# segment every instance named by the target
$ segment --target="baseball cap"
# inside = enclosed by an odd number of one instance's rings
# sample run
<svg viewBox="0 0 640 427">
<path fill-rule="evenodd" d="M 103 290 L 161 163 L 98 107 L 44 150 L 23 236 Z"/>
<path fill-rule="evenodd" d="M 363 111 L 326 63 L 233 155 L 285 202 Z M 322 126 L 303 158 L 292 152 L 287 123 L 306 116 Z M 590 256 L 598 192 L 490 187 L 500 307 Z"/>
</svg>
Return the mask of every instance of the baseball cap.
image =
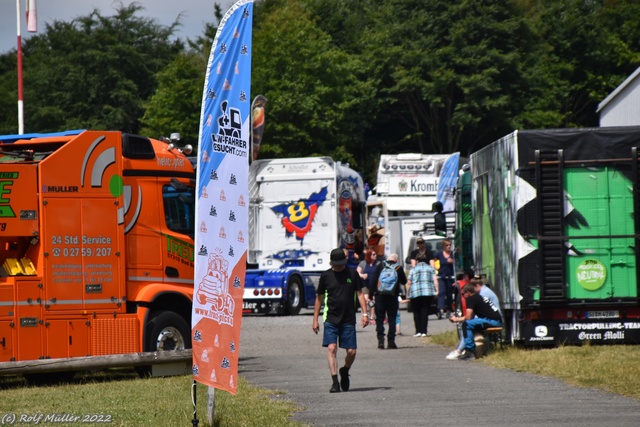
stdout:
<svg viewBox="0 0 640 427">
<path fill-rule="evenodd" d="M 347 264 L 347 259 L 343 249 L 339 248 L 338 248 L 331 250 L 330 259 L 330 264 L 338 266 Z"/>
</svg>

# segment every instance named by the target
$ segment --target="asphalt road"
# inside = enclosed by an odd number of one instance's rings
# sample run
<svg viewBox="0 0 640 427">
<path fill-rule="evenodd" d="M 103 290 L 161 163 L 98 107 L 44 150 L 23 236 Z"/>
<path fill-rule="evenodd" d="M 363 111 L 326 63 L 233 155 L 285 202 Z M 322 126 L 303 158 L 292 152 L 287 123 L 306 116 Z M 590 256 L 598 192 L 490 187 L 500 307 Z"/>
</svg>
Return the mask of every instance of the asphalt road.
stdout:
<svg viewBox="0 0 640 427">
<path fill-rule="evenodd" d="M 312 332 L 312 310 L 304 310 L 299 316 L 285 317 L 244 316 L 241 339 L 239 373 L 253 385 L 281 392 L 277 398 L 294 401 L 302 409 L 292 418 L 313 426 L 387 427 L 402 426 L 540 426 L 619 427 L 640 425 L 640 401 L 592 389 L 570 386 L 556 379 L 488 367 L 476 361 L 449 361 L 444 358 L 452 349 L 428 343 L 426 338 L 415 338 L 411 314 L 402 310 L 402 332 L 406 334 L 397 338 L 398 350 L 378 350 L 375 326 L 358 327 L 358 354 L 351 371 L 351 389 L 347 392 L 329 394 L 331 383 L 326 357 L 326 350 L 321 345 L 322 326 L 318 336 Z M 455 327 L 446 320 L 437 320 L 430 315 L 428 332 L 432 335 Z M 345 350 L 338 350 L 339 367 L 343 365 Z"/>
</svg>

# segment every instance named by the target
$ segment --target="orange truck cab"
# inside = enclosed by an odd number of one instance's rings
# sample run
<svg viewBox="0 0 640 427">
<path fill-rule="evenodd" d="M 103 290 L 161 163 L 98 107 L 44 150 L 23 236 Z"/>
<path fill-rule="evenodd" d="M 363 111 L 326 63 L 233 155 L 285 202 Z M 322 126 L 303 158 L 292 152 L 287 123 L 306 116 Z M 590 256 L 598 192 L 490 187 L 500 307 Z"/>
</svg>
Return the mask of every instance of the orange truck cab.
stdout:
<svg viewBox="0 0 640 427">
<path fill-rule="evenodd" d="M 87 130 L 48 134 L 18 135 L 0 139 L 0 362 L 92 356 L 191 348 L 190 330 L 193 289 L 194 248 L 193 243 L 195 174 L 193 166 L 181 150 L 166 142 L 114 131 L 91 131 Z"/>
</svg>

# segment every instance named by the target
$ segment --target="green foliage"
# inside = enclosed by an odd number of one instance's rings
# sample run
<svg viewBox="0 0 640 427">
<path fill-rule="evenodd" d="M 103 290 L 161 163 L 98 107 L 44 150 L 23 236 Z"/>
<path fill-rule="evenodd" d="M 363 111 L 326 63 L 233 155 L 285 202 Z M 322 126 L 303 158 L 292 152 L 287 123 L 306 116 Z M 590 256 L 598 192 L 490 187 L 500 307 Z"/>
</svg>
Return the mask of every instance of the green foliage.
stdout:
<svg viewBox="0 0 640 427">
<path fill-rule="evenodd" d="M 536 49 L 527 59 L 530 92 L 533 96 L 515 122 L 518 128 L 574 127 L 598 126 L 597 106 L 610 92 L 635 70 L 640 62 L 640 28 L 626 17 L 640 14 L 640 4 L 633 0 L 610 1 L 554 0 L 537 0 L 522 3 L 521 9 L 536 35 Z"/>
<path fill-rule="evenodd" d="M 143 102 L 153 94 L 157 85 L 156 75 L 184 48 L 181 42 L 169 40 L 178 24 L 167 27 L 158 25 L 152 20 L 136 16 L 143 9 L 133 2 L 130 6 L 120 6 L 113 17 L 104 17 L 96 11 L 87 16 L 77 18 L 70 22 L 55 21 L 51 24 L 47 24 L 45 32 L 31 38 L 24 43 L 25 131 L 30 132 L 41 132 L 80 128 L 114 129 L 137 133 L 140 129 L 140 120 L 144 113 Z M 2 122 L 18 123 L 16 116 L 2 118 Z"/>
<path fill-rule="evenodd" d="M 330 35 L 319 29 L 308 10 L 299 2 L 288 2 L 278 2 L 277 12 L 265 7 L 261 14 L 257 13 L 254 31 L 252 89 L 253 94 L 262 94 L 268 99 L 265 135 L 260 148 L 260 157 L 292 157 L 320 153 L 326 155 L 339 147 L 347 147 L 347 151 L 356 155 L 363 145 L 360 118 L 357 114 L 358 104 L 366 101 L 366 86 L 358 78 L 359 60 L 335 46 Z M 349 159 L 335 158 L 344 162 Z"/>
<path fill-rule="evenodd" d="M 109 425 L 126 426 L 180 426 L 191 425 L 193 418 L 193 402 L 191 397 L 193 376 L 138 379 L 132 369 L 116 369 L 89 373 L 79 373 L 70 383 L 47 387 L 29 387 L 18 377 L 0 377 L 0 396 L 4 410 L 19 414 L 99 414 L 112 417 Z M 254 387 L 239 376 L 237 396 L 219 390 L 215 390 L 215 413 L 214 426 L 236 427 L 247 426 L 303 426 L 288 419 L 296 409 L 291 402 L 273 399 L 274 392 Z M 197 418 L 202 426 L 209 426 L 206 417 L 207 387 L 198 383 L 196 387 Z M 55 423 L 55 425 L 77 425 L 80 421 L 73 423 Z M 40 420 L 41 425 L 53 425 Z"/>
<path fill-rule="evenodd" d="M 196 148 L 198 140 L 199 125 L 202 97 L 202 90 L 204 83 L 204 71 L 206 67 L 206 61 L 202 55 L 192 52 L 181 54 L 165 69 L 158 73 L 158 88 L 154 95 L 144 104 L 145 112 L 142 121 L 144 125 L 141 133 L 152 137 L 167 136 L 174 132 L 181 133 L 181 145 L 190 144 Z"/>
<path fill-rule="evenodd" d="M 395 0 L 385 2 L 372 12 L 374 24 L 364 53 L 380 78 L 379 92 L 390 101 L 379 122 L 383 126 L 397 125 L 404 134 L 394 138 L 398 142 L 392 151 L 416 151 L 426 153 L 448 153 L 461 150 L 466 151 L 478 143 L 501 136 L 512 128 L 511 119 L 518 109 L 512 94 L 522 85 L 520 66 L 529 35 L 523 20 L 514 13 L 509 1 L 432 1 L 428 2 Z"/>
</svg>

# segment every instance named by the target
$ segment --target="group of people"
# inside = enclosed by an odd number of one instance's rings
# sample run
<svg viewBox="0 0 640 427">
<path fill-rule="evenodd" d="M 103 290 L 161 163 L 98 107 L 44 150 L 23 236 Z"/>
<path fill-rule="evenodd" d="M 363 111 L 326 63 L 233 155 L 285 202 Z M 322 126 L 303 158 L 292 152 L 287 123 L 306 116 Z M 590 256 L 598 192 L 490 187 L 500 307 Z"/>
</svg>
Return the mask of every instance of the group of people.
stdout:
<svg viewBox="0 0 640 427">
<path fill-rule="evenodd" d="M 357 350 L 356 333 L 356 313 L 359 307 L 362 313 L 361 321 L 362 327 L 375 324 L 379 350 L 385 348 L 385 318 L 387 323 L 386 340 L 388 349 L 397 349 L 396 339 L 396 326 L 399 315 L 399 305 L 405 293 L 411 307 L 416 332 L 414 337 L 427 337 L 429 311 L 436 297 L 438 302 L 438 318 L 448 317 L 450 321 L 460 324 L 460 342 L 457 349 L 448 355 L 447 359 L 465 359 L 473 356 L 475 348 L 474 330 L 501 325 L 502 321 L 495 294 L 478 279 L 474 278 L 471 283 L 465 284 L 462 276 L 457 283 L 454 277 L 453 257 L 450 239 L 442 240 L 442 251 L 435 254 L 428 250 L 423 239 L 419 237 L 416 250 L 411 253 L 411 269 L 407 277 L 396 253 L 389 255 L 386 260 L 378 261 L 376 251 L 366 250 L 364 260 L 355 269 L 347 268 L 347 257 L 343 249 L 337 248 L 332 251 L 330 257 L 331 268 L 321 274 L 317 290 L 312 329 L 318 334 L 320 310 L 324 307 L 322 315 L 324 324 L 322 345 L 327 348 L 327 356 L 332 380 L 331 393 L 350 390 L 349 371 L 355 359 Z M 337 352 L 338 347 L 346 350 L 344 365 L 338 369 Z M 450 314 L 456 289 L 456 302 L 461 310 L 455 315 Z M 375 323 L 370 319 L 375 315 Z"/>
<path fill-rule="evenodd" d="M 497 327 L 502 326 L 503 321 L 498 298 L 496 294 L 487 286 L 483 282 L 482 277 L 476 276 L 467 283 L 460 279 L 456 284 L 456 305 L 458 314 L 448 317 L 450 321 L 457 324 L 460 341 L 456 349 L 445 357 L 450 360 L 471 358 L 475 356 L 475 349 L 476 347 L 474 337 L 476 331 L 485 329 L 491 327 Z"/>
</svg>

